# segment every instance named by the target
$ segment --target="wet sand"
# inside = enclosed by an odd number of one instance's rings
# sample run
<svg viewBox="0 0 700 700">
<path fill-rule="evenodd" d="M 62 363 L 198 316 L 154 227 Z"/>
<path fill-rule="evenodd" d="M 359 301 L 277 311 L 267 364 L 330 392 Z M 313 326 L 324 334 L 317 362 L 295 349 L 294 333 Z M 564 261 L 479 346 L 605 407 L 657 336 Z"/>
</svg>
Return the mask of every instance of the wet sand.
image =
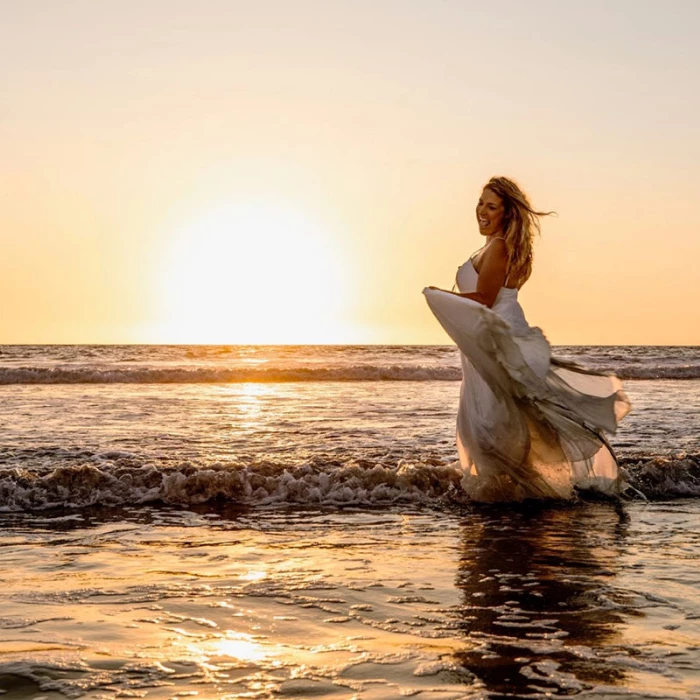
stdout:
<svg viewBox="0 0 700 700">
<path fill-rule="evenodd" d="M 6 698 L 263 698 L 268 697 L 397 698 L 417 695 L 421 699 L 577 696 L 594 698 L 631 697 L 691 698 L 700 695 L 700 582 L 693 553 L 698 551 L 700 506 L 693 500 L 650 504 L 597 503 L 482 507 L 444 512 L 411 508 L 372 510 L 236 509 L 211 503 L 200 508 L 140 507 L 2 515 L 0 614 L 0 685 Z"/>
</svg>

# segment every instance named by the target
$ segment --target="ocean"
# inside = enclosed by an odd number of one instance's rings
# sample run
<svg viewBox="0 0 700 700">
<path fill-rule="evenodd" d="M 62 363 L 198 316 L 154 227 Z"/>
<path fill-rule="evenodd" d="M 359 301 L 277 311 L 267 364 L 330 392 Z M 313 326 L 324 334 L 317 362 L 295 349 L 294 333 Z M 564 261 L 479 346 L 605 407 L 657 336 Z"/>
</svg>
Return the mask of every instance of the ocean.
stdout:
<svg viewBox="0 0 700 700">
<path fill-rule="evenodd" d="M 0 519 L 0 689 L 6 698 L 275 698 L 492 698 L 573 696 L 589 698 L 700 698 L 700 437 L 700 347 L 555 347 L 555 356 L 620 376 L 633 408 L 611 440 L 630 486 L 625 499 L 487 506 L 469 503 L 460 490 L 454 440 L 460 373 L 457 349 L 446 346 L 0 345 Z"/>
</svg>

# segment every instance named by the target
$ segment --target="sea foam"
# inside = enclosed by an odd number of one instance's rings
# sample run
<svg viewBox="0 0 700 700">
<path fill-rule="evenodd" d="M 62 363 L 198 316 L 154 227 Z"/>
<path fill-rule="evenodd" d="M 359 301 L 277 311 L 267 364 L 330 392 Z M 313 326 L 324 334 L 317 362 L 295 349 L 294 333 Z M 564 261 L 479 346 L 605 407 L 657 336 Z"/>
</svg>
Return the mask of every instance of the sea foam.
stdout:
<svg viewBox="0 0 700 700">
<path fill-rule="evenodd" d="M 351 460 L 344 462 L 318 458 L 299 464 L 260 460 L 254 462 L 236 461 L 211 463 L 184 462 L 174 465 L 160 465 L 151 461 L 140 463 L 138 457 L 129 453 L 109 452 L 83 456 L 72 463 L 34 471 L 18 467 L 0 469 L 0 511 L 39 510 L 58 507 L 77 508 L 96 505 L 131 505 L 153 503 L 189 505 L 221 500 L 252 506 L 288 505 L 347 506 L 378 506 L 406 503 L 429 506 L 469 502 L 459 485 L 463 475 L 458 463 L 391 461 Z M 622 459 L 622 469 L 631 488 L 628 493 L 635 498 L 635 491 L 650 499 L 700 497 L 700 455 L 679 454 L 672 457 L 651 456 Z"/>
</svg>

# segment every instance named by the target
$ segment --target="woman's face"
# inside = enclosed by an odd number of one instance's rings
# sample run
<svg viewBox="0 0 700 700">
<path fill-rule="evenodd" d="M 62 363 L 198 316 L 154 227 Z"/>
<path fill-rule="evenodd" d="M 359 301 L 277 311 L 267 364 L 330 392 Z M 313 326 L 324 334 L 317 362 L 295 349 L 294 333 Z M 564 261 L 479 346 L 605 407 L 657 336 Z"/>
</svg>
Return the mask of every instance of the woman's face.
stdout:
<svg viewBox="0 0 700 700">
<path fill-rule="evenodd" d="M 501 233 L 504 215 L 504 206 L 502 198 L 486 187 L 483 191 L 476 207 L 476 215 L 479 228 L 481 234 L 487 236 Z"/>
</svg>

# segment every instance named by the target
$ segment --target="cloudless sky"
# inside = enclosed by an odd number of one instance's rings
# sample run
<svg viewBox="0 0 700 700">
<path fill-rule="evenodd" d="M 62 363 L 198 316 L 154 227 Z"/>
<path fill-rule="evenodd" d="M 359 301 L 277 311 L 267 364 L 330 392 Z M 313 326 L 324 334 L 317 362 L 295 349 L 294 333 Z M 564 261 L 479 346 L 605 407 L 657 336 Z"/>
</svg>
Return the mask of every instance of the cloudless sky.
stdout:
<svg viewBox="0 0 700 700">
<path fill-rule="evenodd" d="M 427 284 L 451 288 L 456 268 L 482 243 L 473 210 L 483 184 L 495 173 L 517 179 L 536 207 L 559 213 L 543 220 L 543 234 L 536 244 L 534 274 L 520 294 L 527 315 L 554 343 L 700 344 L 700 41 L 700 4 L 694 0 L 547 0 L 484 2 L 465 0 L 71 0 L 0 0 L 0 228 L 4 243 L 0 263 L 3 343 L 150 343 L 328 342 L 449 343 L 420 294 Z"/>
</svg>

